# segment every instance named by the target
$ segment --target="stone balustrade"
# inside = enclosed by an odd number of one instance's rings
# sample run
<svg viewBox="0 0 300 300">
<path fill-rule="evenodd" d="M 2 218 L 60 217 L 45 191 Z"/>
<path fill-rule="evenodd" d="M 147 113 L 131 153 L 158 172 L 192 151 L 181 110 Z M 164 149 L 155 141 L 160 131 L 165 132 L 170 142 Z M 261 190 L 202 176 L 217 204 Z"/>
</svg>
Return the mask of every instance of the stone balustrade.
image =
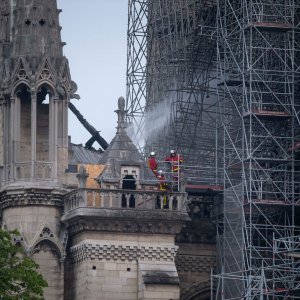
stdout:
<svg viewBox="0 0 300 300">
<path fill-rule="evenodd" d="M 68 193 L 64 198 L 64 212 L 67 213 L 77 208 L 116 208 L 120 209 L 125 208 L 130 209 L 153 210 L 162 209 L 172 211 L 177 211 L 177 212 L 185 210 L 186 193 L 174 193 L 157 191 L 135 190 L 126 190 L 118 189 L 114 190 L 108 189 L 93 189 L 81 188 Z"/>
</svg>

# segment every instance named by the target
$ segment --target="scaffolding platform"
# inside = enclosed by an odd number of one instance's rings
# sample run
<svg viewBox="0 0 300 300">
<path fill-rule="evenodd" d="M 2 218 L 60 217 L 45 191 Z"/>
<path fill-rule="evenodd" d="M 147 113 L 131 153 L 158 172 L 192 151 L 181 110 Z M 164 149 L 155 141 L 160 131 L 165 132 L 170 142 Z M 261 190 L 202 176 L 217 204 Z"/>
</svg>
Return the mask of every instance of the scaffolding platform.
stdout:
<svg viewBox="0 0 300 300">
<path fill-rule="evenodd" d="M 255 109 L 250 110 L 252 111 L 244 112 L 243 115 L 245 117 L 249 117 L 247 116 L 254 115 L 264 117 L 279 117 L 284 118 L 291 117 L 290 113 L 286 111 L 273 111 L 267 110 Z"/>
<path fill-rule="evenodd" d="M 290 205 L 296 206 L 300 206 L 300 203 L 297 203 L 297 205 L 294 201 L 294 203 L 288 202 L 286 200 L 282 199 L 283 200 L 277 199 L 279 200 L 273 199 L 253 199 L 251 200 L 251 204 L 260 205 L 264 205 L 281 206 L 292 206 Z M 250 203 L 245 201 L 244 205 L 249 205 Z"/>
<path fill-rule="evenodd" d="M 288 23 L 270 22 L 249 22 L 244 28 L 244 29 L 248 29 L 252 27 L 254 27 L 259 30 L 270 31 L 288 31 L 294 29 L 293 25 Z"/>
</svg>

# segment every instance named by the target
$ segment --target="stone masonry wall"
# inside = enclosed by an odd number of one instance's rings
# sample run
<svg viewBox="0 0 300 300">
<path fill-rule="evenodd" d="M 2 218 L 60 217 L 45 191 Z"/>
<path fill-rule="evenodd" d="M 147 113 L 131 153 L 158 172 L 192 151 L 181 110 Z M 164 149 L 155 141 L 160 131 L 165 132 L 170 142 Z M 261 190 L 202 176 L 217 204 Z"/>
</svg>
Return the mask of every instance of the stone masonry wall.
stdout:
<svg viewBox="0 0 300 300">
<path fill-rule="evenodd" d="M 124 262 L 116 260 L 112 261 L 87 260 L 79 262 L 74 265 L 74 273 L 75 281 L 73 299 L 83 299 L 96 300 L 100 299 L 100 295 L 102 300 L 109 299 L 137 299 L 137 263 L 132 261 L 130 262 Z"/>
<path fill-rule="evenodd" d="M 11 230 L 17 229 L 20 233 L 20 237 L 18 237 L 18 241 L 20 241 L 29 255 L 39 264 L 39 271 L 48 282 L 48 288 L 45 289 L 44 295 L 46 300 L 63 300 L 63 266 L 60 261 L 62 253 L 62 250 L 60 242 L 60 220 L 61 212 L 59 208 L 54 206 L 32 206 L 24 206 L 8 207 L 3 210 L 3 215 L 2 224 L 6 229 Z"/>
<path fill-rule="evenodd" d="M 215 269 L 216 263 L 216 252 L 215 245 L 211 244 L 185 244 L 183 243 L 179 245 L 179 249 L 175 261 L 180 280 L 181 298 L 184 299 L 189 299 L 188 295 L 191 292 L 194 285 L 201 285 L 201 287 L 210 286 L 210 282 L 211 270 Z M 206 298 L 202 298 L 198 295 L 199 300 L 202 299 L 208 299 Z"/>
<path fill-rule="evenodd" d="M 53 206 L 17 206 L 3 209 L 2 224 L 5 225 L 8 230 L 18 229 L 24 236 L 25 240 L 28 245 L 32 244 L 36 238 L 40 234 L 42 230 L 45 225 L 50 227 L 56 237 L 59 236 L 60 228 L 60 222 L 61 212 L 60 208 Z"/>
<path fill-rule="evenodd" d="M 172 273 L 172 275 L 178 279 L 174 260 L 177 248 L 174 244 L 174 238 L 152 235 L 117 234 L 111 233 L 95 233 L 85 234 L 74 239 L 75 245 L 69 249 L 73 263 L 73 271 L 74 281 L 72 285 L 74 288 L 73 300 L 86 299 L 97 300 L 101 294 L 101 299 L 168 299 L 179 299 L 179 285 L 149 284 L 144 282 L 143 276 L 152 271 L 166 274 Z M 157 298 L 159 293 L 161 296 Z"/>
</svg>

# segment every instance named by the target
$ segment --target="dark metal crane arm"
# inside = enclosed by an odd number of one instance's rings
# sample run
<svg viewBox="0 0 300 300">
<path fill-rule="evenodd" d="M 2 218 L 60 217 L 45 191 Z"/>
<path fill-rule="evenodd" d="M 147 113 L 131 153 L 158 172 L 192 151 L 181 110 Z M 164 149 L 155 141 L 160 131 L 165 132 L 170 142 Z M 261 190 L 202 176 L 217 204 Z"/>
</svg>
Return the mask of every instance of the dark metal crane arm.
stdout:
<svg viewBox="0 0 300 300">
<path fill-rule="evenodd" d="M 108 147 L 108 143 L 106 141 L 92 125 L 87 121 L 77 109 L 70 101 L 68 105 L 70 109 L 75 115 L 80 122 L 87 130 L 92 136 L 86 143 L 85 146 L 88 149 L 92 149 L 92 146 L 95 141 L 98 142 L 98 143 L 103 150 L 104 150 Z"/>
</svg>

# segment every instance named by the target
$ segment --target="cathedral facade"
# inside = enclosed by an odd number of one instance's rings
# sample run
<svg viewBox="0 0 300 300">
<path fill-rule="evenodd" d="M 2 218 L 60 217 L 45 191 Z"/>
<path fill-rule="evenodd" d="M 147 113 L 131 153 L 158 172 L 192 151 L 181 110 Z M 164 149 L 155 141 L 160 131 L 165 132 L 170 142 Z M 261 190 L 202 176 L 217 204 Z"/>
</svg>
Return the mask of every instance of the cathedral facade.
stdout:
<svg viewBox="0 0 300 300">
<path fill-rule="evenodd" d="M 125 100 L 121 97 L 118 101 L 118 123 L 116 135 L 104 153 L 93 152 L 71 144 L 68 137 L 68 104 L 72 98 L 77 98 L 75 82 L 71 78 L 68 61 L 63 54 L 63 44 L 60 36 L 59 11 L 55 0 L 44 1 L 38 0 L 0 0 L 0 198 L 1 226 L 8 230 L 18 229 L 20 235 L 16 240 L 23 245 L 27 254 L 39 264 L 40 271 L 49 284 L 44 293 L 46 299 L 179 299 L 181 290 L 182 299 L 207 299 L 210 293 L 208 284 L 210 270 L 214 265 L 214 247 L 208 236 L 200 241 L 191 237 L 191 228 L 182 233 L 183 224 L 192 224 L 187 211 L 197 214 L 196 204 L 197 192 L 169 192 L 167 196 L 159 190 L 156 179 L 146 166 L 144 160 L 128 136 L 125 129 Z M 204 213 L 211 204 L 202 199 L 201 218 L 208 219 Z M 199 289 L 203 292 L 203 297 L 197 298 Z M 81 151 L 81 156 L 76 156 Z"/>
</svg>

